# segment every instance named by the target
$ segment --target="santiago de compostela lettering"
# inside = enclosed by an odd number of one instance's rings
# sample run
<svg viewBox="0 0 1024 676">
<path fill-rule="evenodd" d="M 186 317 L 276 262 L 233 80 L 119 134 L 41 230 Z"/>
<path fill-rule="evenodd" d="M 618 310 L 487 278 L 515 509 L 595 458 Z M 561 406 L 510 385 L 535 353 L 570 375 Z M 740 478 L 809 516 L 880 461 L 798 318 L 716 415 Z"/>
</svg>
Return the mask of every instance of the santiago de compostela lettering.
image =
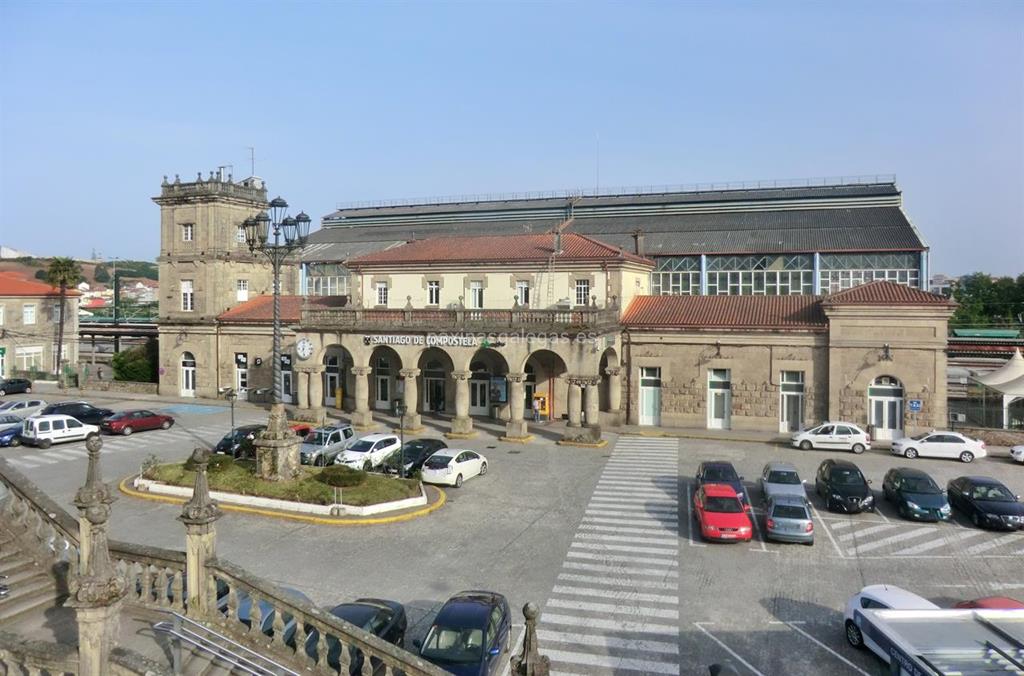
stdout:
<svg viewBox="0 0 1024 676">
<path fill-rule="evenodd" d="M 455 334 L 430 334 L 428 335 L 363 335 L 363 341 L 365 345 L 406 345 L 435 347 L 476 347 L 480 345 L 482 340 L 479 336 Z"/>
</svg>

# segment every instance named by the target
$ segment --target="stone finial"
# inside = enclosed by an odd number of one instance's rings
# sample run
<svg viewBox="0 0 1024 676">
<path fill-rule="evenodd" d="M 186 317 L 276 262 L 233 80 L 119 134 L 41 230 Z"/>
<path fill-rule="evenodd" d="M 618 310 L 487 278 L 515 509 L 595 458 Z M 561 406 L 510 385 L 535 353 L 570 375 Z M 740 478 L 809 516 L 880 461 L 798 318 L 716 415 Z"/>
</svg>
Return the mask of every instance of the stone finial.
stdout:
<svg viewBox="0 0 1024 676">
<path fill-rule="evenodd" d="M 458 297 L 459 301 L 458 306 L 461 309 L 465 309 L 464 296 L 461 295 Z"/>
<path fill-rule="evenodd" d="M 115 498 L 111 493 L 108 486 L 103 482 L 99 464 L 101 450 L 103 443 L 102 438 L 98 435 L 91 435 L 86 442 L 88 453 L 87 474 L 85 484 L 78 489 L 73 502 L 85 518 L 93 525 L 104 525 L 109 517 L 110 507 Z"/>
<path fill-rule="evenodd" d="M 209 173 L 208 181 L 210 182 L 214 182 L 215 180 L 215 173 L 212 169 Z"/>
<path fill-rule="evenodd" d="M 191 459 L 196 466 L 196 477 L 193 494 L 189 501 L 185 503 L 182 512 L 178 519 L 187 525 L 202 525 L 210 523 L 221 517 L 222 513 L 217 503 L 210 496 L 207 477 L 207 468 L 211 454 L 208 449 L 196 448 L 193 452 Z"/>
<path fill-rule="evenodd" d="M 228 174 L 227 183 L 229 184 L 233 184 L 233 177 L 232 173 L 230 173 Z"/>
<path fill-rule="evenodd" d="M 181 182 L 179 174 L 175 174 L 175 178 L 174 183 L 176 184 L 180 184 Z"/>
<path fill-rule="evenodd" d="M 168 185 L 168 179 L 167 175 L 163 175 L 163 177 L 161 185 L 164 186 Z"/>
<path fill-rule="evenodd" d="M 592 302 L 591 307 L 596 308 L 597 306 L 597 297 L 596 295 L 592 295 Z"/>
<path fill-rule="evenodd" d="M 550 669 L 550 661 L 548 657 L 540 654 L 537 633 L 537 621 L 539 617 L 539 609 L 536 604 L 529 602 L 523 606 L 523 613 L 525 620 L 525 633 L 521 653 L 511 658 L 512 673 L 518 676 L 548 676 Z"/>
<path fill-rule="evenodd" d="M 197 182 L 203 182 L 202 174 L 201 171 L 199 172 L 197 172 Z"/>
<path fill-rule="evenodd" d="M 411 300 L 411 295 L 407 295 L 407 302 L 404 309 L 408 310 L 412 310 L 413 306 Z"/>
</svg>

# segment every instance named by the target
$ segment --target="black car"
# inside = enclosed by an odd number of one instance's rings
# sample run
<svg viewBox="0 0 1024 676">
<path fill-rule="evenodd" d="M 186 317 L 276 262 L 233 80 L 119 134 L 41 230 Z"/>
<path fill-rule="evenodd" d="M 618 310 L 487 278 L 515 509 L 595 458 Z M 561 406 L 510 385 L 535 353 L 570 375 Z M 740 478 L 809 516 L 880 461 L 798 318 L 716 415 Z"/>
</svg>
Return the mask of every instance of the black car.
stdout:
<svg viewBox="0 0 1024 676">
<path fill-rule="evenodd" d="M 362 598 L 354 602 L 341 604 L 329 610 L 331 614 L 399 647 L 404 647 L 407 624 L 407 616 L 404 607 L 399 602 L 370 598 Z M 339 669 L 341 644 L 335 637 L 328 635 L 326 640 L 328 648 L 327 663 L 334 670 Z M 364 656 L 361 651 L 350 645 L 350 662 L 349 675 L 362 674 Z M 316 660 L 319 635 L 317 630 L 311 628 L 306 645 L 306 651 L 309 656 Z M 372 674 L 383 674 L 386 666 L 376 658 L 371 657 Z"/>
<path fill-rule="evenodd" d="M 699 465 L 696 475 L 697 489 L 707 484 L 722 484 L 731 486 L 736 492 L 739 499 L 744 502 L 750 504 L 742 483 L 743 477 L 738 475 L 733 465 L 726 461 L 706 461 Z"/>
<path fill-rule="evenodd" d="M 1024 529 L 1024 505 L 1020 501 L 1020 497 L 1013 494 L 1006 486 L 994 479 L 980 476 L 963 476 L 949 481 L 947 485 L 948 496 L 952 507 L 961 511 L 964 515 L 969 517 L 975 526 L 1006 530 Z"/>
<path fill-rule="evenodd" d="M 871 482 L 865 478 L 857 466 L 846 460 L 829 459 L 822 462 L 817 470 L 815 483 L 817 494 L 824 500 L 828 511 L 848 513 L 858 513 L 864 511 L 875 511 L 874 497 L 869 486 Z"/>
<path fill-rule="evenodd" d="M 385 463 L 385 471 L 392 473 L 396 473 L 401 460 L 404 459 L 406 475 L 421 469 L 425 460 L 437 451 L 448 448 L 444 440 L 432 438 L 422 438 L 409 441 L 402 447 L 401 452 L 397 452 L 390 456 Z"/>
<path fill-rule="evenodd" d="M 214 452 L 230 455 L 235 458 L 250 457 L 255 456 L 255 448 L 253 443 L 257 435 L 266 429 L 266 425 L 256 424 L 236 427 L 219 441 L 214 448 Z"/>
<path fill-rule="evenodd" d="M 437 614 L 424 640 L 414 642 L 420 649 L 420 657 L 457 676 L 492 676 L 501 672 L 509 659 L 501 654 L 509 650 L 511 622 L 507 599 L 499 593 L 484 591 L 465 591 L 455 595 L 448 600 Z"/>
<path fill-rule="evenodd" d="M 951 519 L 951 510 L 944 491 L 936 484 L 928 474 L 919 469 L 905 468 L 891 468 L 885 476 L 883 483 L 883 492 L 886 499 L 896 505 L 899 515 L 903 518 L 912 520 L 935 521 Z"/>
<path fill-rule="evenodd" d="M 0 378 L 0 397 L 14 393 L 32 393 L 32 383 L 30 380 L 21 378 L 12 378 L 8 379 Z"/>
<path fill-rule="evenodd" d="M 46 415 L 57 414 L 70 416 L 83 423 L 95 425 L 100 425 L 105 418 L 114 415 L 114 411 L 110 409 L 96 407 L 83 401 L 76 402 L 64 402 L 47 405 L 41 412 L 40 415 Z"/>
</svg>

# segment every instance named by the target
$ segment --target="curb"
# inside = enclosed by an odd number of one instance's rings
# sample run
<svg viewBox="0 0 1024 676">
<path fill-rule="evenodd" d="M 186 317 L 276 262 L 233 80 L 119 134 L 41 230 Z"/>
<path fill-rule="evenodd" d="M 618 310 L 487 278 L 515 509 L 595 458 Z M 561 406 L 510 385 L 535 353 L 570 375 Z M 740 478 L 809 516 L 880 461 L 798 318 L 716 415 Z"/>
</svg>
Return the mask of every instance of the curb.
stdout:
<svg viewBox="0 0 1024 676">
<path fill-rule="evenodd" d="M 652 432 L 644 431 L 642 432 L 617 432 L 621 436 L 626 435 L 659 438 L 678 438 L 713 441 L 724 441 L 736 443 L 746 443 L 769 444 L 775 445 L 782 442 L 775 439 L 754 439 L 734 437 L 714 436 L 680 432 Z"/>
<path fill-rule="evenodd" d="M 498 437 L 499 440 L 504 442 L 511 443 L 526 444 L 532 442 L 534 438 L 534 435 L 528 435 L 524 437 L 512 437 L 502 436 Z"/>
<path fill-rule="evenodd" d="M 608 445 L 608 441 L 604 439 L 596 443 L 578 442 L 563 440 L 556 441 L 556 445 L 586 448 L 602 448 Z"/>
<path fill-rule="evenodd" d="M 389 517 L 349 518 L 337 518 L 292 514 L 278 511 L 234 505 L 221 504 L 217 505 L 224 511 L 252 514 L 321 525 L 344 526 L 358 526 L 381 525 L 407 521 L 427 515 L 435 511 L 447 502 L 447 494 L 439 487 L 425 484 L 424 488 L 431 488 L 438 492 L 438 499 L 433 503 L 413 512 Z M 136 475 L 131 475 L 119 481 L 118 488 L 123 494 L 140 499 L 173 504 L 184 504 L 188 500 L 164 495 L 155 495 L 130 488 L 129 482 Z"/>
</svg>

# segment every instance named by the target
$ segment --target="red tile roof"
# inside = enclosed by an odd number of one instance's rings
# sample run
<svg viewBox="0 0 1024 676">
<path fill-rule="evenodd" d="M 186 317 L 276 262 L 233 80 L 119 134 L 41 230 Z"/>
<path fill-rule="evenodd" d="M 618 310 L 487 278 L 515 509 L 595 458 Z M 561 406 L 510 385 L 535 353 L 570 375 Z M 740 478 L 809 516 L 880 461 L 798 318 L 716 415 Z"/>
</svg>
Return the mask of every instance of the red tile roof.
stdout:
<svg viewBox="0 0 1024 676">
<path fill-rule="evenodd" d="M 43 282 L 27 279 L 17 272 L 11 271 L 0 272 L 0 296 L 59 296 L 60 292 L 58 288 Z M 66 294 L 69 297 L 82 295 L 73 287 L 68 287 Z"/>
<path fill-rule="evenodd" d="M 351 267 L 368 264 L 446 263 L 547 262 L 554 250 L 554 234 L 524 234 L 520 235 L 496 235 L 465 237 L 443 237 L 412 241 L 392 248 L 367 254 L 350 259 L 345 263 Z M 606 261 L 621 260 L 653 265 L 652 261 L 627 252 L 622 249 L 589 237 L 575 233 L 563 233 L 561 240 L 562 252 L 555 258 L 560 261 Z"/>
<path fill-rule="evenodd" d="M 230 309 L 217 316 L 218 321 L 229 322 L 271 322 L 273 318 L 273 295 L 262 295 L 253 298 Z M 281 295 L 280 300 L 280 315 L 282 324 L 295 323 L 301 321 L 301 310 L 303 297 L 295 295 Z M 313 305 L 338 306 L 347 304 L 347 297 L 311 297 L 307 300 Z"/>
<path fill-rule="evenodd" d="M 827 321 L 822 311 L 819 297 L 806 295 L 768 296 L 639 296 L 632 301 L 621 321 L 628 328 L 688 328 L 711 329 L 800 329 L 823 330 L 827 328 Z"/>
<path fill-rule="evenodd" d="M 954 306 L 954 302 L 944 296 L 904 285 L 886 281 L 873 281 L 824 296 L 822 302 L 826 305 L 909 305 Z"/>
</svg>

